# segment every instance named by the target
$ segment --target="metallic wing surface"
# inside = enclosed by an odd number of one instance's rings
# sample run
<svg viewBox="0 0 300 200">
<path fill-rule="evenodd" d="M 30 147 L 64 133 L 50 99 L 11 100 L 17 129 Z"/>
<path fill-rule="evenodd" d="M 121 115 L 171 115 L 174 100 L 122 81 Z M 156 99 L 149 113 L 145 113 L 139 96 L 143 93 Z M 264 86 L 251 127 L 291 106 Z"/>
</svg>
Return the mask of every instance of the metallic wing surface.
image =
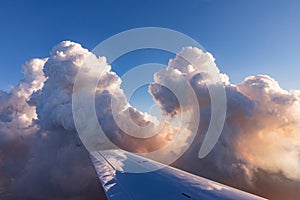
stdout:
<svg viewBox="0 0 300 200">
<path fill-rule="evenodd" d="M 158 162 L 121 150 L 106 150 L 102 151 L 96 151 L 90 154 L 101 183 L 108 199 L 109 200 L 186 200 L 190 199 L 199 200 L 264 200 L 264 198 L 259 197 L 233 188 L 189 173 L 169 166 L 164 166 Z M 133 169 L 137 172 L 141 172 L 157 168 L 157 170 L 144 173 L 129 173 L 128 169 L 132 170 Z"/>
</svg>

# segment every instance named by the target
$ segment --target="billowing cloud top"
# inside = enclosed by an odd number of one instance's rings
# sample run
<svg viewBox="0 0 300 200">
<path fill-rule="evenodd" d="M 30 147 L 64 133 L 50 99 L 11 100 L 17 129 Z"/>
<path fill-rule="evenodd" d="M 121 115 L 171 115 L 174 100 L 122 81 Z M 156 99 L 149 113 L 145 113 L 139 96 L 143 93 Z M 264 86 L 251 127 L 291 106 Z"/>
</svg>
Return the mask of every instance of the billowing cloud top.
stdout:
<svg viewBox="0 0 300 200">
<path fill-rule="evenodd" d="M 137 152 L 146 152 L 155 150 L 169 143 L 179 129 L 174 123 L 166 121 L 165 125 L 154 139 L 139 141 L 126 134 L 126 130 L 132 132 L 137 131 L 126 123 L 128 114 L 138 126 L 148 126 L 150 130 L 156 130 L 156 118 L 147 113 L 142 113 L 130 105 L 121 87 L 122 80 L 111 68 L 104 57 L 97 57 L 77 43 L 65 41 L 54 47 L 49 57 L 44 59 L 33 59 L 23 65 L 24 79 L 8 92 L 0 91 L 0 198 L 5 199 L 25 198 L 30 199 L 85 199 L 104 198 L 87 153 L 77 136 L 72 114 L 72 97 L 73 87 L 77 72 L 88 56 L 94 56 L 96 61 L 94 65 L 106 69 L 97 86 L 95 99 L 98 121 L 110 139 L 123 148 Z M 186 99 L 181 105 L 173 93 L 161 84 L 172 85 L 179 89 L 183 86 L 182 77 L 189 82 L 197 96 L 197 103 L 201 109 L 200 113 L 201 119 L 196 139 L 188 150 L 174 165 L 201 175 L 274 199 L 282 199 L 281 191 L 289 192 L 289 199 L 296 199 L 297 195 L 296 186 L 300 186 L 300 109 L 300 91 L 284 91 L 275 80 L 265 75 L 249 76 L 242 83 L 235 85 L 230 83 L 227 75 L 217 72 L 226 90 L 227 100 L 226 122 L 220 139 L 210 155 L 203 160 L 195 159 L 210 119 L 211 103 L 207 85 L 213 83 L 209 66 L 216 66 L 213 56 L 209 53 L 193 47 L 185 47 L 175 58 L 170 60 L 168 66 L 154 75 L 155 82 L 149 85 L 149 91 L 155 101 L 161 108 L 164 115 L 174 118 L 191 110 L 193 102 L 189 101 L 187 90 L 179 90 Z M 201 72 L 182 58 L 188 58 L 204 68 Z M 116 104 L 116 123 L 111 108 L 112 99 Z M 189 134 L 189 123 L 185 122 L 186 134 Z M 146 134 L 139 131 L 135 134 Z M 166 153 L 160 156 L 170 155 Z"/>
</svg>

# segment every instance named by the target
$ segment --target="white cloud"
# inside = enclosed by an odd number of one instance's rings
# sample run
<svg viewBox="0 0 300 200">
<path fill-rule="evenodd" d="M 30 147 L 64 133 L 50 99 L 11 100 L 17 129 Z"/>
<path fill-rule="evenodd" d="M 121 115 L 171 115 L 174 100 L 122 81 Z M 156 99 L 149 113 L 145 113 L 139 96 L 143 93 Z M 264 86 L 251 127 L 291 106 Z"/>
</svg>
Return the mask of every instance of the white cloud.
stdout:
<svg viewBox="0 0 300 200">
<path fill-rule="evenodd" d="M 190 91 L 184 90 L 187 79 L 195 91 L 201 111 L 201 119 L 197 138 L 185 155 L 174 164 L 177 166 L 229 184 L 243 188 L 252 187 L 251 191 L 261 195 L 265 194 L 274 197 L 280 190 L 272 191 L 278 187 L 297 195 L 292 184 L 300 182 L 300 136 L 299 91 L 284 91 L 275 80 L 265 75 L 260 75 L 248 77 L 241 83 L 237 85 L 230 84 L 228 75 L 217 72 L 226 89 L 228 110 L 226 116 L 226 122 L 220 139 L 213 151 L 208 157 L 202 160 L 197 159 L 199 148 L 210 119 L 210 98 L 206 84 L 213 84 L 215 77 L 210 76 L 211 65 L 215 66 L 214 58 L 211 54 L 196 48 L 186 47 L 174 59 L 170 60 L 167 68 L 156 73 L 154 77 L 155 83 L 150 85 L 149 91 L 166 114 L 175 118 L 179 115 L 193 110 L 193 103 L 189 100 Z M 25 78 L 9 92 L 0 91 L 0 188 L 4 188 L 12 193 L 7 195 L 23 194 L 27 198 L 38 198 L 48 196 L 50 200 L 60 194 L 62 199 L 78 198 L 87 199 L 100 196 L 99 185 L 86 151 L 77 136 L 72 116 L 72 93 L 74 81 L 79 68 L 91 53 L 80 45 L 66 40 L 53 48 L 49 57 L 45 59 L 34 59 L 26 63 L 23 68 Z M 105 68 L 105 72 L 98 85 L 96 92 L 96 107 L 98 120 L 109 137 L 122 147 L 138 152 L 152 151 L 169 143 L 174 137 L 178 130 L 173 122 L 167 122 L 158 136 L 151 140 L 137 140 L 125 134 L 118 125 L 132 132 L 137 131 L 127 123 L 128 116 L 132 117 L 134 122 L 141 126 L 148 126 L 150 131 L 156 128 L 155 119 L 147 113 L 143 113 L 130 106 L 120 86 L 122 81 L 106 62 L 105 57 L 95 58 L 95 65 Z M 178 100 L 171 91 L 160 85 L 169 85 L 185 99 L 180 106 Z M 112 116 L 111 103 L 112 98 L 116 104 L 117 124 Z M 186 61 L 181 57 L 188 57 L 192 62 L 204 68 L 201 72 Z M 184 127 L 189 135 L 190 124 L 186 122 Z M 266 179 L 271 180 L 267 184 L 263 184 Z M 42 183 L 48 187 L 38 187 Z M 84 82 L 79 86 L 84 88 Z M 260 190 L 261 184 L 265 190 Z"/>
</svg>

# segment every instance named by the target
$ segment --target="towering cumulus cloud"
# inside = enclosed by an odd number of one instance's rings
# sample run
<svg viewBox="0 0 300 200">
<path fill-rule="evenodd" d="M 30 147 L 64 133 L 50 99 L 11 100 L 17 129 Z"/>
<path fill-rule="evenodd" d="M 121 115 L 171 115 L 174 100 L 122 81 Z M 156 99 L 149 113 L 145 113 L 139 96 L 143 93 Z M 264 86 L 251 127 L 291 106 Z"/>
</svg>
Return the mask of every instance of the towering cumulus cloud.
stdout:
<svg viewBox="0 0 300 200">
<path fill-rule="evenodd" d="M 38 129 L 38 125 L 34 122 L 37 120 L 37 116 L 35 106 L 28 103 L 30 96 L 35 92 L 39 90 L 43 87 L 43 83 L 45 79 L 43 72 L 43 67 L 47 59 L 34 59 L 24 64 L 23 71 L 25 78 L 15 87 L 8 93 L 6 92 L 0 91 L 0 195 L 4 198 L 11 198 L 10 189 L 22 174 L 22 168 L 26 166 L 27 162 L 31 157 L 30 150 L 32 146 L 35 146 L 36 138 L 35 133 Z"/>
<path fill-rule="evenodd" d="M 178 130 L 174 123 L 166 121 L 159 134 L 151 139 L 136 140 L 136 138 L 127 134 L 128 131 L 141 136 L 147 133 L 137 131 L 128 120 L 128 116 L 138 125 L 154 131 L 157 127 L 157 119 L 149 114 L 140 112 L 130 105 L 121 87 L 122 80 L 116 73 L 112 72 L 104 57 L 97 57 L 77 43 L 66 41 L 54 46 L 49 57 L 44 59 L 33 59 L 23 65 L 24 79 L 8 92 L 0 91 L 0 199 L 105 199 L 88 154 L 78 137 L 72 115 L 72 92 L 77 72 L 88 56 L 93 56 L 94 66 L 103 68 L 104 72 L 95 91 L 95 104 L 98 120 L 106 134 L 115 144 L 135 152 L 149 152 L 158 149 L 172 141 Z M 212 84 L 208 66 L 215 65 L 213 55 L 196 48 L 186 47 L 175 58 L 170 60 L 168 66 L 154 75 L 155 82 L 149 85 L 149 91 L 168 119 L 175 118 L 190 111 L 193 104 L 187 99 L 182 106 L 175 95 L 161 83 L 179 88 L 183 86 L 182 77 L 190 83 L 197 97 L 197 103 L 200 107 L 200 122 L 195 140 L 182 157 L 175 162 L 174 166 L 272 199 L 296 199 L 300 195 L 297 190 L 300 186 L 300 91 L 286 91 L 280 88 L 279 84 L 269 76 L 261 75 L 247 77 L 242 83 L 235 85 L 231 84 L 227 75 L 218 73 L 226 92 L 227 100 L 227 109 L 225 125 L 221 137 L 212 152 L 203 159 L 198 159 L 198 152 L 208 127 L 211 115 L 211 104 L 209 91 L 207 85 Z M 183 57 L 207 69 L 207 72 L 200 71 L 186 61 Z M 189 135 L 189 122 L 184 125 Z M 187 91 L 182 90 L 182 96 L 188 96 Z M 114 102 L 114 112 L 110 102 Z M 78 86 L 84 88 L 83 82 Z"/>
<path fill-rule="evenodd" d="M 155 79 L 163 79 L 167 81 L 171 81 L 173 85 L 177 83 L 180 88 L 180 83 L 173 82 L 175 76 L 185 76 L 193 87 L 198 97 L 198 103 L 201 108 L 201 120 L 198 132 L 198 139 L 186 154 L 175 164 L 185 169 L 232 185 L 253 192 L 275 199 L 295 199 L 297 195 L 295 187 L 300 186 L 300 141 L 299 128 L 300 122 L 299 118 L 300 100 L 299 91 L 293 91 L 289 92 L 281 89 L 278 83 L 270 77 L 265 75 L 260 75 L 247 77 L 243 82 L 237 85 L 230 84 L 228 76 L 220 73 L 219 75 L 224 84 L 227 96 L 227 109 L 225 125 L 220 139 L 211 154 L 203 160 L 196 159 L 197 152 L 201 143 L 201 139 L 205 133 L 210 119 L 210 112 L 211 106 L 207 86 L 210 82 L 210 77 L 205 73 L 201 73 L 187 62 L 183 57 L 196 63 L 200 66 L 214 63 L 214 59 L 210 54 L 199 49 L 187 47 L 183 49 L 174 59 L 170 61 L 167 68 L 155 74 Z M 166 113 L 172 115 L 178 111 L 179 106 L 177 101 L 171 92 L 160 86 L 155 83 L 150 86 L 149 90 Z"/>
</svg>

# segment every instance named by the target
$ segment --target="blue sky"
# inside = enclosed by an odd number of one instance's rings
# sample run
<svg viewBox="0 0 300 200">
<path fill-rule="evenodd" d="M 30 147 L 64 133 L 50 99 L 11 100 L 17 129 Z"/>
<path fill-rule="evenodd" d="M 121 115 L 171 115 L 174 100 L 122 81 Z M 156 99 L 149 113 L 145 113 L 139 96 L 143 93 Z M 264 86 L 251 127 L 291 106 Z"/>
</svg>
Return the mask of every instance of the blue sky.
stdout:
<svg viewBox="0 0 300 200">
<path fill-rule="evenodd" d="M 89 49 L 93 49 L 97 44 L 108 37 L 125 30 L 138 27 L 155 26 L 169 28 L 182 32 L 197 40 L 203 47 L 214 55 L 220 70 L 230 76 L 231 82 L 236 83 L 241 82 L 247 75 L 267 74 L 275 78 L 284 89 L 299 89 L 300 81 L 298 77 L 300 70 L 300 1 L 294 0 L 212 0 L 174 0 L 170 1 L 140 0 L 135 1 L 131 0 L 123 1 L 109 0 L 61 1 L 39 1 L 25 0 L 15 1 L 0 1 L 0 36 L 1 40 L 0 51 L 0 89 L 8 90 L 9 85 L 15 85 L 22 77 L 21 66 L 25 61 L 35 57 L 47 57 L 52 47 L 63 40 L 69 40 L 77 42 Z M 138 60 L 132 56 L 116 62 L 115 70 L 119 73 L 126 71 L 135 65 L 151 61 L 158 61 L 167 62 L 168 54 L 159 55 L 156 51 L 150 56 L 140 55 Z"/>
</svg>

